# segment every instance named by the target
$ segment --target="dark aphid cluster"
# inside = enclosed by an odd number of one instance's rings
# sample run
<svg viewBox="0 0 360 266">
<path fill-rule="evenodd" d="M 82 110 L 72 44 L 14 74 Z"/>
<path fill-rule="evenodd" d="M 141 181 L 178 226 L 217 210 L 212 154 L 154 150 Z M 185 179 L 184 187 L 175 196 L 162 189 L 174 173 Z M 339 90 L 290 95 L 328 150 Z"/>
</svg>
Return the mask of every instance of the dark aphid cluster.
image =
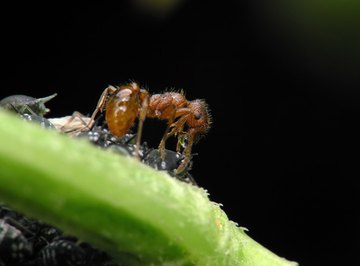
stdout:
<svg viewBox="0 0 360 266">
<path fill-rule="evenodd" d="M 139 152 L 139 159 L 144 163 L 160 171 L 167 171 L 172 176 L 182 181 L 196 185 L 195 181 L 189 172 L 193 163 L 191 161 L 182 173 L 178 174 L 177 175 L 176 170 L 184 159 L 184 156 L 180 153 L 165 149 L 165 157 L 163 160 L 158 149 L 149 148 L 146 142 L 144 142 L 140 145 Z M 93 144 L 126 156 L 134 156 L 136 149 L 136 134 L 126 133 L 122 138 L 115 137 L 109 130 L 102 126 L 93 126 L 91 130 L 82 132 L 76 136 L 78 137 L 87 139 Z"/>
<path fill-rule="evenodd" d="M 27 266 L 114 266 L 118 265 L 113 261 L 111 257 L 104 252 L 92 247 L 90 244 L 79 241 L 77 238 L 64 235 L 62 231 L 50 225 L 34 219 L 31 219 L 11 209 L 4 205 L 0 204 L 0 266 L 16 266 L 20 265 Z"/>
<path fill-rule="evenodd" d="M 8 223 L 4 219 L 0 219 L 0 265 L 9 265 L 22 263 L 28 259 L 33 253 L 32 245 L 25 237 L 20 230 Z"/>
</svg>

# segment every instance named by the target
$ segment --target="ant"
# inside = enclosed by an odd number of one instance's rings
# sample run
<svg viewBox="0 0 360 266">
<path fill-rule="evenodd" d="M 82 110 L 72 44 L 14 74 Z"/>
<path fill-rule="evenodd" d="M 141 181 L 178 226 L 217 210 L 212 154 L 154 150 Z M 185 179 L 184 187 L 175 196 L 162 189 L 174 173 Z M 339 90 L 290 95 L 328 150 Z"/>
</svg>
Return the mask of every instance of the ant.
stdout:
<svg viewBox="0 0 360 266">
<path fill-rule="evenodd" d="M 156 118 L 162 120 L 167 120 L 167 127 L 159 145 L 160 158 L 164 161 L 165 155 L 165 144 L 167 139 L 174 135 L 178 137 L 176 152 L 179 152 L 182 146 L 184 148 L 183 152 L 184 158 L 176 170 L 176 174 L 183 172 L 191 159 L 191 153 L 192 145 L 198 141 L 199 137 L 207 133 L 211 124 L 211 118 L 206 102 L 198 99 L 191 101 L 187 100 L 183 92 L 168 92 L 150 95 L 148 91 L 141 88 L 135 81 L 118 87 L 109 86 L 104 90 L 86 128 L 92 128 L 96 114 L 105 110 L 105 119 L 111 133 L 117 137 L 123 137 L 128 131 L 134 123 L 135 119 L 139 118 L 137 133 L 135 155 L 138 156 L 143 125 L 145 118 Z"/>
</svg>

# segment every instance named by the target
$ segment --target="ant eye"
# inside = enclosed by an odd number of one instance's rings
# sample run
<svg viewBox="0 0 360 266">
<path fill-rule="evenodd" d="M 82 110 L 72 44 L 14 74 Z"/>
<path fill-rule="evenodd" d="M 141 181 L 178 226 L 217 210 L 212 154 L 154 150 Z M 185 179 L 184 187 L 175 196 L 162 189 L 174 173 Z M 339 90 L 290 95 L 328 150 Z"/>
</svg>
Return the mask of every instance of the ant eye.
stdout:
<svg viewBox="0 0 360 266">
<path fill-rule="evenodd" d="M 199 120 L 201 118 L 201 114 L 197 112 L 197 113 L 194 114 L 194 118 L 197 120 Z"/>
</svg>

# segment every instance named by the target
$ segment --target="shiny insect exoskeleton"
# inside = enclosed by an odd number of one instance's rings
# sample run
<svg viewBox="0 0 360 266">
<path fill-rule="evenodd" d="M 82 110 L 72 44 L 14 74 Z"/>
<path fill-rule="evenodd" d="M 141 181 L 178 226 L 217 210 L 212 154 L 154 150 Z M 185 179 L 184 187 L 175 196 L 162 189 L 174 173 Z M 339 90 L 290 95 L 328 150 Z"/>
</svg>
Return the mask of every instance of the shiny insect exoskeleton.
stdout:
<svg viewBox="0 0 360 266">
<path fill-rule="evenodd" d="M 38 264 L 44 266 L 80 266 L 85 265 L 86 261 L 86 254 L 83 249 L 73 242 L 65 239 L 59 239 L 61 240 L 56 240 L 51 243 L 42 249 L 39 254 L 38 260 Z"/>
<path fill-rule="evenodd" d="M 182 172 L 176 175 L 176 170 L 182 162 L 184 158 L 182 154 L 169 150 L 165 149 L 165 154 L 164 159 L 161 158 L 160 153 L 158 149 L 153 149 L 145 154 L 142 158 L 142 162 L 158 170 L 166 171 L 172 176 L 182 181 L 193 184 L 194 185 L 198 185 L 194 179 L 189 172 L 191 170 L 192 162 L 190 161 Z"/>
<path fill-rule="evenodd" d="M 133 82 L 119 87 L 110 86 L 104 90 L 98 102 L 97 107 L 92 115 L 89 123 L 86 128 L 91 127 L 96 115 L 99 111 L 105 111 L 105 118 L 111 133 L 119 138 L 128 132 L 134 123 L 137 116 L 139 120 L 138 125 L 135 155 L 138 156 L 138 149 L 139 149 L 143 123 L 146 117 L 151 118 L 156 118 L 162 120 L 167 120 L 167 127 L 159 146 L 160 155 L 163 160 L 165 156 L 165 144 L 167 139 L 174 135 L 178 137 L 177 152 L 183 148 L 182 153 L 184 157 L 181 163 L 176 170 L 177 174 L 183 172 L 186 168 L 191 159 L 191 152 L 193 144 L 198 140 L 200 136 L 206 134 L 210 127 L 211 119 L 207 105 L 203 100 L 198 100 L 188 101 L 182 92 L 167 92 L 160 94 L 150 95 L 147 90 L 141 89 L 137 83 Z"/>
<path fill-rule="evenodd" d="M 117 266 L 110 255 L 103 251 L 91 246 L 89 243 L 79 241 L 76 237 L 68 235 L 64 235 L 62 231 L 55 227 L 39 220 L 30 218 L 0 203 L 0 266 L 16 266 L 20 265 L 25 266 L 47 266 L 56 265 L 60 266 L 67 265 Z"/>
<path fill-rule="evenodd" d="M 29 96 L 23 95 L 15 95 L 9 96 L 5 98 L 0 101 L 0 107 L 9 111 L 14 112 L 19 115 L 22 119 L 39 124 L 43 128 L 55 129 L 54 125 L 47 119 L 43 117 L 43 116 L 50 111 L 44 104 L 53 98 L 57 95 L 56 93 L 52 95 L 47 97 L 37 99 Z"/>
<path fill-rule="evenodd" d="M 47 119 L 41 116 L 37 115 L 33 115 L 25 113 L 26 114 L 21 114 L 20 117 L 27 121 L 36 123 L 40 125 L 41 127 L 49 129 L 55 129 L 55 126 Z"/>
<path fill-rule="evenodd" d="M 165 149 L 165 155 L 163 160 L 158 149 L 149 148 L 146 142 L 143 142 L 139 148 L 139 159 L 146 164 L 160 171 L 167 171 L 170 175 L 179 180 L 196 185 L 196 183 L 189 173 L 192 165 L 192 161 L 189 162 L 183 172 L 176 174 L 176 170 L 184 158 L 184 156 L 177 152 Z M 121 138 L 114 137 L 109 130 L 100 126 L 94 126 L 91 130 L 79 133 L 77 137 L 86 139 L 95 145 L 115 152 L 127 156 L 132 156 L 135 150 L 135 143 L 136 135 L 127 133 Z"/>
<path fill-rule="evenodd" d="M 19 265 L 25 260 L 26 260 L 31 256 L 33 251 L 32 246 L 22 233 L 22 232 L 13 226 L 7 223 L 4 219 L 0 219 L 0 265 L 2 261 L 6 266 L 6 264 Z"/>
<path fill-rule="evenodd" d="M 24 114 L 42 116 L 49 112 L 50 111 L 47 107 L 46 109 L 45 103 L 54 98 L 57 94 L 56 93 L 54 94 L 46 97 L 40 98 L 34 98 L 29 96 L 23 95 L 12 95 L 2 99 L 0 102 L 0 107 L 8 110 L 13 111 L 21 115 Z"/>
<path fill-rule="evenodd" d="M 91 130 L 83 132 L 81 132 L 75 136 L 79 138 L 83 138 L 87 139 L 92 143 L 103 148 L 109 148 L 110 146 L 117 145 L 124 146 L 134 144 L 135 142 L 136 135 L 132 134 L 126 134 L 120 138 L 115 137 L 109 130 L 103 127 L 98 126 L 94 126 Z"/>
</svg>

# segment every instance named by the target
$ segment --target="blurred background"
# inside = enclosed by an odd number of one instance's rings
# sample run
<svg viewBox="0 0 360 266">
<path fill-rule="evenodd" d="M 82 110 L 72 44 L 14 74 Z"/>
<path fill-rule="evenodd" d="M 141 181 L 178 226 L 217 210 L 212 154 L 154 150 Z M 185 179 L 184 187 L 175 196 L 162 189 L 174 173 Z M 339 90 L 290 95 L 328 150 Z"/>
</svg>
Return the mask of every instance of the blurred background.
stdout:
<svg viewBox="0 0 360 266">
<path fill-rule="evenodd" d="M 221 203 L 230 219 L 249 229 L 250 236 L 279 255 L 298 262 L 302 265 L 360 265 L 359 153 L 360 79 L 360 2 L 353 0 L 312 0 L 295 1 L 278 0 L 268 1 L 252 0 L 234 1 L 135 0 L 121 2 L 115 5 L 85 4 L 81 6 L 21 4 L 3 7 L 1 17 L 1 98 L 13 94 L 24 94 L 40 98 L 57 92 L 58 96 L 46 105 L 52 110 L 47 117 L 57 117 L 71 114 L 75 109 L 86 115 L 92 113 L 103 90 L 108 84 L 116 85 L 135 79 L 152 93 L 158 93 L 171 88 L 184 89 L 188 99 L 204 98 L 210 106 L 214 122 L 209 134 L 194 147 L 194 164 L 191 173 L 200 185 L 208 190 L 211 200 Z M 165 123 L 147 119 L 143 139 L 153 147 L 157 146 L 165 128 Z M 171 141 L 167 148 L 176 148 Z"/>
</svg>

